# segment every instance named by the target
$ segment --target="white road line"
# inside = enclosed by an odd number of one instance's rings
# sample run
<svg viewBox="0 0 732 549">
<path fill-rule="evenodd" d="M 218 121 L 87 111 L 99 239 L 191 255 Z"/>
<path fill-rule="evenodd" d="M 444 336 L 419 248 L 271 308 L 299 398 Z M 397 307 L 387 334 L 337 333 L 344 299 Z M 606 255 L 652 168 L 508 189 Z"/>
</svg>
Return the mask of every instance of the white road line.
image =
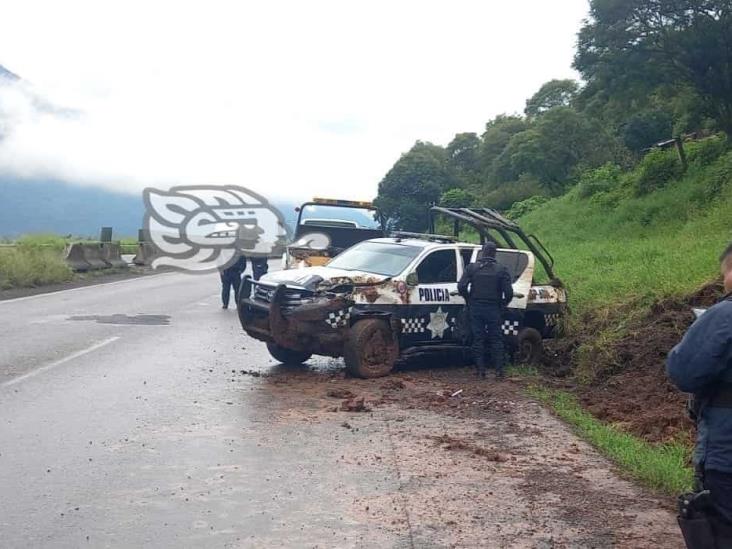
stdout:
<svg viewBox="0 0 732 549">
<path fill-rule="evenodd" d="M 133 282 L 142 279 L 149 279 L 150 276 L 159 277 L 167 276 L 180 273 L 167 272 L 169 273 L 163 273 L 152 275 L 142 276 L 118 281 L 95 284 L 73 288 L 38 294 L 22 297 L 4 300 L 0 300 L 0 306 L 4 304 L 41 298 L 61 293 L 78 291 L 101 286 L 108 286 Z"/>
<path fill-rule="evenodd" d="M 59 360 L 53 362 L 22 375 L 0 384 L 0 387 L 6 387 L 14 385 L 32 377 L 73 360 L 107 345 L 121 338 L 118 336 L 114 336 L 96 343 L 86 348 L 71 354 Z"/>
</svg>

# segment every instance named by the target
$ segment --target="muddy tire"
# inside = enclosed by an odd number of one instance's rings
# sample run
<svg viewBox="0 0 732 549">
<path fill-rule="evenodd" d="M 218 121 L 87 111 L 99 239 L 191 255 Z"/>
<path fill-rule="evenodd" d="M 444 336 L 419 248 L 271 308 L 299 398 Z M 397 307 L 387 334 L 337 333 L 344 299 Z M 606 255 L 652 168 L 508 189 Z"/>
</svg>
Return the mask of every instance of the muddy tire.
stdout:
<svg viewBox="0 0 732 549">
<path fill-rule="evenodd" d="M 520 331 L 517 337 L 516 361 L 521 364 L 538 364 L 541 360 L 543 353 L 543 339 L 540 333 L 535 328 L 526 327 Z"/>
<path fill-rule="evenodd" d="M 274 343 L 267 343 L 267 348 L 272 357 L 279 361 L 281 363 L 287 365 L 296 365 L 301 364 L 308 360 L 313 355 L 310 353 L 289 349 L 278 345 Z"/>
<path fill-rule="evenodd" d="M 355 323 L 351 328 L 344 347 L 344 358 L 347 370 L 353 375 L 364 378 L 374 378 L 388 375 L 392 370 L 399 355 L 398 343 L 387 322 L 380 319 L 364 319 Z"/>
</svg>

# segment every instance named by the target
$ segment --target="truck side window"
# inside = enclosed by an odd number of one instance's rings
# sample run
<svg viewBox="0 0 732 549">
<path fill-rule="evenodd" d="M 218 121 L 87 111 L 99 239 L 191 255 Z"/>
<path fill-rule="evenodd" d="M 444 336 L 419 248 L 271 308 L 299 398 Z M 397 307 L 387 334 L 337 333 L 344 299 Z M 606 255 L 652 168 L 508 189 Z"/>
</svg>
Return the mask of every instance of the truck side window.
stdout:
<svg viewBox="0 0 732 549">
<path fill-rule="evenodd" d="M 460 251 L 463 263 L 463 268 L 466 268 L 471 262 L 472 255 L 474 250 L 470 248 L 461 248 Z"/>
<path fill-rule="evenodd" d="M 511 275 L 513 282 L 516 282 L 528 265 L 528 258 L 527 254 L 519 251 L 498 250 L 496 258 L 497 262 L 505 266 Z"/>
<path fill-rule="evenodd" d="M 438 250 L 428 255 L 420 264 L 417 268 L 417 273 L 419 282 L 424 284 L 453 282 L 457 282 L 457 266 L 455 250 Z"/>
</svg>

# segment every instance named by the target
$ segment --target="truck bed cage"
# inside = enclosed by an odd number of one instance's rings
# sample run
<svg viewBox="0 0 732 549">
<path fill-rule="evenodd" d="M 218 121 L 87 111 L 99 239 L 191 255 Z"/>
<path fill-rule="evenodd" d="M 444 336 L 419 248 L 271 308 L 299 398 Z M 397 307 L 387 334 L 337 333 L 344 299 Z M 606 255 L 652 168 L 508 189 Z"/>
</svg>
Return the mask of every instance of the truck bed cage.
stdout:
<svg viewBox="0 0 732 549">
<path fill-rule="evenodd" d="M 435 222 L 438 217 L 442 216 L 453 220 L 453 230 L 455 237 L 459 235 L 461 224 L 466 224 L 477 230 L 480 236 L 481 242 L 492 241 L 500 247 L 507 247 L 513 249 L 521 249 L 516 243 L 516 239 L 525 245 L 541 263 L 550 279 L 558 280 L 553 271 L 554 259 L 537 237 L 533 235 L 528 235 L 514 222 L 508 219 L 495 210 L 488 208 L 452 208 L 433 206 L 430 210 L 429 231 L 435 233 Z M 504 243 L 497 241 L 495 233 L 499 234 Z"/>
</svg>

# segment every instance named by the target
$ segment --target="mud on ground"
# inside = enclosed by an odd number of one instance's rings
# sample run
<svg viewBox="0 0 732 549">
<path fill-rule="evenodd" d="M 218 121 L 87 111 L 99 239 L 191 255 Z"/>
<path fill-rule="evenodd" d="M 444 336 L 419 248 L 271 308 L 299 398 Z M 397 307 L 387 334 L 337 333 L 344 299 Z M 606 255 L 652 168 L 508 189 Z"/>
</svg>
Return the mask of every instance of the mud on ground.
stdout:
<svg viewBox="0 0 732 549">
<path fill-rule="evenodd" d="M 255 375 L 260 394 L 277 408 L 275 423 L 330 423 L 349 439 L 348 450 L 333 467 L 382 471 L 398 477 L 398 489 L 368 494 L 343 494 L 344 512 L 348 520 L 371 524 L 375 533 L 370 546 L 377 546 L 381 532 L 404 539 L 403 547 L 514 547 L 518 548 L 591 547 L 682 547 L 669 503 L 659 500 L 618 476 L 612 465 L 543 408 L 525 396 L 518 378 L 500 382 L 477 379 L 470 368 L 443 368 L 401 371 L 387 378 L 368 380 L 348 378 L 339 370 L 294 371 L 278 367 L 262 372 L 232 371 L 232 377 Z"/>
<path fill-rule="evenodd" d="M 675 440 L 691 441 L 693 437 L 693 426 L 686 413 L 687 396 L 680 392 L 669 382 L 665 373 L 665 360 L 668 353 L 680 340 L 694 319 L 692 307 L 709 307 L 718 301 L 722 294 L 721 284 L 712 282 L 686 298 L 660 301 L 654 304 L 645 316 L 635 320 L 624 330 L 625 335 L 603 347 L 597 345 L 584 360 L 591 360 L 597 376 L 590 384 L 579 383 L 569 375 L 556 384 L 577 394 L 585 408 L 601 420 L 614 424 L 651 442 L 665 442 Z M 619 319 L 612 317 L 602 319 L 589 315 L 580 322 L 585 327 L 583 331 L 549 345 L 544 371 L 550 376 L 560 373 L 566 374 L 566 366 L 577 362 L 579 346 L 591 344 L 599 331 Z"/>
</svg>

